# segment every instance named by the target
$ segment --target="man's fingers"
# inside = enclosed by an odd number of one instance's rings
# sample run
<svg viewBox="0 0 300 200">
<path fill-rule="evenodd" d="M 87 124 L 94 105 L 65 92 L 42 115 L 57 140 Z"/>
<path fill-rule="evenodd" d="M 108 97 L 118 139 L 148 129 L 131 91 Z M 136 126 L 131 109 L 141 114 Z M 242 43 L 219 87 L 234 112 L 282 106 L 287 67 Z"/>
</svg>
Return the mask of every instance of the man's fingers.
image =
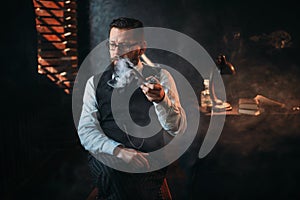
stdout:
<svg viewBox="0 0 300 200">
<path fill-rule="evenodd" d="M 148 160 L 143 156 L 146 156 L 150 154 L 140 152 L 136 152 L 138 153 L 133 157 L 132 158 L 131 162 L 133 165 L 134 166 L 138 168 L 145 167 L 149 169 L 150 167 Z"/>
<path fill-rule="evenodd" d="M 149 156 L 149 153 L 139 152 L 144 156 Z"/>
<path fill-rule="evenodd" d="M 138 151 L 138 157 L 143 164 L 145 168 L 146 166 L 149 170 L 150 167 L 148 159 L 145 157 L 149 156 L 149 153 L 142 152 Z"/>
<path fill-rule="evenodd" d="M 148 85 L 149 86 L 145 85 L 142 85 L 140 88 L 142 89 L 143 93 L 147 95 L 149 93 L 156 94 L 160 94 L 160 93 L 162 89 L 162 87 L 160 86 L 156 86 L 152 84 Z"/>
<path fill-rule="evenodd" d="M 143 93 L 147 95 L 147 94 L 149 90 L 149 88 L 144 85 L 141 85 L 140 88 L 142 89 Z"/>
<path fill-rule="evenodd" d="M 158 90 L 162 89 L 162 86 L 158 83 L 145 83 L 141 85 L 142 90 L 143 89 L 147 87 L 148 88 L 152 90 Z"/>
<path fill-rule="evenodd" d="M 150 89 L 153 90 L 155 86 L 153 85 L 155 84 L 145 83 L 145 86 Z"/>
<path fill-rule="evenodd" d="M 150 166 L 148 160 L 146 159 L 142 153 L 140 153 L 138 158 L 140 162 L 141 161 L 143 164 L 143 166 L 147 167 L 149 170 Z"/>
<path fill-rule="evenodd" d="M 140 156 L 137 156 L 133 159 L 134 163 L 135 164 L 139 167 L 144 167 L 145 165 L 143 161 L 138 157 Z"/>
<path fill-rule="evenodd" d="M 145 86 L 152 90 L 161 90 L 162 88 L 163 87 L 159 84 L 155 84 L 147 83 L 143 85 L 145 85 Z"/>
<path fill-rule="evenodd" d="M 156 97 L 160 95 L 160 91 L 151 90 L 147 92 L 147 95 L 151 97 Z"/>
<path fill-rule="evenodd" d="M 156 77 L 152 76 L 148 77 L 147 76 L 146 81 L 149 83 L 153 83 L 151 84 L 159 83 L 159 81 Z"/>
</svg>

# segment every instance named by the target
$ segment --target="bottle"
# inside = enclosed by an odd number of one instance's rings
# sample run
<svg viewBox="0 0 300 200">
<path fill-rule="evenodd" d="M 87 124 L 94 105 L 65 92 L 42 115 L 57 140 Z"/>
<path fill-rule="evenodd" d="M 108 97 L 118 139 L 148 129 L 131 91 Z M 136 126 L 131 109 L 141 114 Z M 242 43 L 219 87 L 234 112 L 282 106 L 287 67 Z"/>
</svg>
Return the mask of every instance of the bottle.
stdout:
<svg viewBox="0 0 300 200">
<path fill-rule="evenodd" d="M 207 110 L 211 109 L 212 105 L 212 101 L 210 96 L 209 83 L 209 79 L 204 79 L 204 89 L 205 90 L 201 91 L 201 106 L 204 110 L 209 111 Z"/>
</svg>

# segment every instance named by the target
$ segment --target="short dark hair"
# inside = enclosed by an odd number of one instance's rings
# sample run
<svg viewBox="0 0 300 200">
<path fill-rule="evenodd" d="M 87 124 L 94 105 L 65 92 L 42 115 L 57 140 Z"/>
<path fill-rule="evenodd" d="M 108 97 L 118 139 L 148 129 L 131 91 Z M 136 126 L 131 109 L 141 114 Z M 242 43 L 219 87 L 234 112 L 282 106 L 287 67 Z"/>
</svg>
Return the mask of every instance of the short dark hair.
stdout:
<svg viewBox="0 0 300 200">
<path fill-rule="evenodd" d="M 121 17 L 120 18 L 114 19 L 110 24 L 110 31 L 113 27 L 117 28 L 122 29 L 128 29 L 141 28 L 143 27 L 143 23 L 139 20 L 133 18 Z"/>
<path fill-rule="evenodd" d="M 139 20 L 132 18 L 122 17 L 118 17 L 120 18 L 112 19 L 114 20 L 110 23 L 109 28 L 108 37 L 110 34 L 110 32 L 113 27 L 115 28 L 122 29 L 128 29 L 143 28 L 143 23 Z"/>
</svg>

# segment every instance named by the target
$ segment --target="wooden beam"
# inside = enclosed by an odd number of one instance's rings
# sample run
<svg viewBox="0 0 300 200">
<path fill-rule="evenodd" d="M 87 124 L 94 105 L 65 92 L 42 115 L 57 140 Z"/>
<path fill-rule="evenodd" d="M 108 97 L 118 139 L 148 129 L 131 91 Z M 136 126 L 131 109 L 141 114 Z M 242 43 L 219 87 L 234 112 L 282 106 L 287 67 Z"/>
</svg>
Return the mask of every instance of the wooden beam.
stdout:
<svg viewBox="0 0 300 200">
<path fill-rule="evenodd" d="M 39 51 L 39 55 L 44 58 L 57 58 L 67 56 L 78 56 L 78 55 L 77 51 L 66 51 L 68 52 L 64 51 Z"/>
<path fill-rule="evenodd" d="M 67 1 L 59 0 L 54 1 L 48 0 L 33 0 L 36 16 L 36 28 L 38 35 L 38 73 L 44 74 L 52 81 L 61 88 L 68 94 L 71 93 L 78 71 L 77 34 L 76 1 L 74 0 Z"/>
<path fill-rule="evenodd" d="M 36 18 L 36 24 L 39 25 L 46 25 L 44 24 L 51 25 L 58 25 L 62 26 L 64 25 L 63 21 L 60 21 L 56 19 L 52 18 Z"/>
<path fill-rule="evenodd" d="M 65 33 L 65 28 L 62 26 L 52 26 L 38 25 L 36 28 L 38 32 L 42 34 L 45 33 L 58 33 L 62 34 Z"/>
<path fill-rule="evenodd" d="M 64 7 L 64 2 L 60 2 L 48 1 L 36 0 L 34 1 L 33 1 L 35 9 L 36 8 L 46 8 L 57 9 L 62 10 Z"/>
<path fill-rule="evenodd" d="M 77 64 L 77 56 L 73 56 L 71 57 L 55 58 L 49 58 L 45 59 L 40 57 L 38 59 L 38 64 L 43 65 L 41 66 L 46 65 L 64 65 L 69 66 L 73 64 Z"/>
<path fill-rule="evenodd" d="M 39 16 L 50 16 L 63 17 L 64 15 L 64 10 L 54 10 L 43 8 L 36 8 L 35 11 L 36 15 Z"/>
<path fill-rule="evenodd" d="M 58 49 L 59 50 L 67 48 L 71 48 L 71 50 L 73 49 L 77 50 L 77 44 L 71 41 L 65 41 L 65 43 L 63 42 L 54 42 L 46 41 L 42 42 L 41 40 L 38 41 L 39 49 L 46 50 Z"/>
</svg>

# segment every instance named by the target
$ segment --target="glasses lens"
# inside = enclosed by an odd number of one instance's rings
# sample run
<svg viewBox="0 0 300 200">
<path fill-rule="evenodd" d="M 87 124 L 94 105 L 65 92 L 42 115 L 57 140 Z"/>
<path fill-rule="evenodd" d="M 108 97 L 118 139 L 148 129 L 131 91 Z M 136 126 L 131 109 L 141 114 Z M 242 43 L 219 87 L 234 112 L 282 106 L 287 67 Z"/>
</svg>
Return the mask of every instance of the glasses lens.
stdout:
<svg viewBox="0 0 300 200">
<path fill-rule="evenodd" d="M 126 43 L 121 44 L 123 43 L 117 44 L 112 42 L 108 42 L 108 47 L 110 50 L 114 50 L 118 47 L 119 50 L 124 51 L 128 51 L 134 46 L 138 44 L 139 43 L 128 44 L 130 43 L 126 44 Z"/>
</svg>

